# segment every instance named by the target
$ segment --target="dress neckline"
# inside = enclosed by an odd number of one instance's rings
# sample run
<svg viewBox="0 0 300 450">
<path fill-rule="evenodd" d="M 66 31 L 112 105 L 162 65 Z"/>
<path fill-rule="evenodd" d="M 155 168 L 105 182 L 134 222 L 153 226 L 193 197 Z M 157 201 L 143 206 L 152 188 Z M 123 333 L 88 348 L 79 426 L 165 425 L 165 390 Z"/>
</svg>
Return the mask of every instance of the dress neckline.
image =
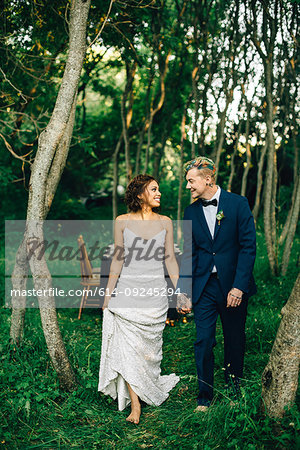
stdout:
<svg viewBox="0 0 300 450">
<path fill-rule="evenodd" d="M 152 240 L 160 234 L 160 233 L 165 232 L 166 232 L 165 228 L 164 228 L 150 238 L 148 238 L 148 239 L 138 235 L 132 230 L 129 227 L 125 226 L 124 230 L 126 229 L 128 230 L 135 235 L 135 236 L 140 238 L 146 241 L 148 241 Z"/>
</svg>

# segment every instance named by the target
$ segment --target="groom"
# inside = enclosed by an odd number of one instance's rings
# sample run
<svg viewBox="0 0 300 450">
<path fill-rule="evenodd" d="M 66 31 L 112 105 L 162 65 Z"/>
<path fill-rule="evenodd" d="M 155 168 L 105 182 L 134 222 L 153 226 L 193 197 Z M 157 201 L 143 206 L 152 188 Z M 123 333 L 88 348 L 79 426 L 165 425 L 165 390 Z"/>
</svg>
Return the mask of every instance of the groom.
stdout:
<svg viewBox="0 0 300 450">
<path fill-rule="evenodd" d="M 256 237 L 253 217 L 246 198 L 226 191 L 215 184 L 215 166 L 212 160 L 201 156 L 185 164 L 185 172 L 187 183 L 186 189 L 190 189 L 192 198 L 196 200 L 185 209 L 184 218 L 184 250 L 181 264 L 179 281 L 177 287 L 181 290 L 177 300 L 177 310 L 185 314 L 193 309 L 197 335 L 194 345 L 199 388 L 196 410 L 205 411 L 209 406 L 213 398 L 213 382 L 214 362 L 213 347 L 217 344 L 215 339 L 217 318 L 220 314 L 224 337 L 224 363 L 226 383 L 232 388 L 235 395 L 239 395 L 239 380 L 243 375 L 243 365 L 245 346 L 245 327 L 248 298 L 255 293 L 256 289 L 252 273 L 256 254 Z M 185 223 L 192 223 L 192 230 L 188 231 Z M 192 276 L 187 276 L 189 264 L 192 268 Z"/>
</svg>

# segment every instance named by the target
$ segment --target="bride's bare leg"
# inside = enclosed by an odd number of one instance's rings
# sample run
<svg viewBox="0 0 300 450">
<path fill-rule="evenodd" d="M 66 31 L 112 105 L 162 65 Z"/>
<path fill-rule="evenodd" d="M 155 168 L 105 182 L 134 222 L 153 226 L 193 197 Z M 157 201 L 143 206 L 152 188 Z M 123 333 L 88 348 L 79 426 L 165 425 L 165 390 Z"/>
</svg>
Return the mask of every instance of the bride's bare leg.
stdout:
<svg viewBox="0 0 300 450">
<path fill-rule="evenodd" d="M 136 393 L 132 390 L 131 386 L 127 383 L 126 383 L 128 388 L 131 400 L 131 414 L 125 419 L 138 425 L 141 413 L 141 405 L 139 399 L 139 398 Z"/>
</svg>

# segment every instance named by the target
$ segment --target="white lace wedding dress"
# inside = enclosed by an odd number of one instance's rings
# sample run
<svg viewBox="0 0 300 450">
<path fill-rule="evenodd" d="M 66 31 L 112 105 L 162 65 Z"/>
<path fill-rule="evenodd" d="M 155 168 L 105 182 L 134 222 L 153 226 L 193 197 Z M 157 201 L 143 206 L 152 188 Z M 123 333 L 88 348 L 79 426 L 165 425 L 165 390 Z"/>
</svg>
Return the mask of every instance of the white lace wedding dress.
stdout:
<svg viewBox="0 0 300 450">
<path fill-rule="evenodd" d="M 111 298 L 108 307 L 104 310 L 103 319 L 101 358 L 98 390 L 114 399 L 118 398 L 118 409 L 122 410 L 131 403 L 126 381 L 141 400 L 148 404 L 158 406 L 166 400 L 169 392 L 179 382 L 179 377 L 174 374 L 161 376 L 160 364 L 162 359 L 162 336 L 167 315 L 168 303 L 166 292 L 166 284 L 161 254 L 164 247 L 166 232 L 165 228 L 148 240 L 140 238 L 130 229 L 126 227 L 123 234 L 125 257 L 131 256 L 128 266 L 124 263 L 117 286 L 117 295 Z M 133 250 L 134 242 L 138 243 L 139 250 Z"/>
</svg>

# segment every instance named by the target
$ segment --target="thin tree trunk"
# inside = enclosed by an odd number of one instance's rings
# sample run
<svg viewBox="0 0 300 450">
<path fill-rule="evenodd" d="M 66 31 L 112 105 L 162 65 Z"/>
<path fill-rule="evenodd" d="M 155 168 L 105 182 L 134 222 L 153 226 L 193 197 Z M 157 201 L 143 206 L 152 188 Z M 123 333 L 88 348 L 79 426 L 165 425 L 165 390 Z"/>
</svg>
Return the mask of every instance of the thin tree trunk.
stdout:
<svg viewBox="0 0 300 450">
<path fill-rule="evenodd" d="M 217 140 L 216 142 L 214 154 L 215 156 L 216 176 L 216 182 L 217 180 L 218 173 L 220 161 L 224 140 L 226 115 L 229 104 L 229 102 L 226 102 L 226 105 L 224 110 L 222 111 L 220 120 L 218 126 Z"/>
<path fill-rule="evenodd" d="M 147 144 L 145 152 L 145 160 L 144 173 L 147 173 L 148 169 L 149 161 L 150 154 L 149 156 L 150 150 L 150 149 L 152 133 L 153 116 L 154 115 L 150 114 L 149 125 L 147 132 Z"/>
<path fill-rule="evenodd" d="M 182 235 L 181 222 L 180 223 L 181 218 L 182 200 L 183 180 L 183 176 L 184 154 L 184 146 L 186 139 L 186 129 L 185 131 L 186 123 L 187 112 L 191 99 L 192 101 L 192 92 L 187 100 L 184 111 L 182 116 L 181 125 L 181 131 L 180 154 L 179 177 L 178 199 L 177 210 L 177 242 L 180 243 Z"/>
<path fill-rule="evenodd" d="M 289 231 L 291 219 L 294 208 L 295 200 L 296 200 L 297 188 L 299 182 L 299 178 L 300 176 L 299 174 L 294 183 L 293 191 L 291 199 L 291 204 L 286 220 L 279 239 L 279 245 L 282 245 L 286 238 Z"/>
<path fill-rule="evenodd" d="M 284 250 L 282 260 L 282 268 L 281 266 L 282 275 L 285 276 L 287 271 L 291 252 L 292 247 L 295 234 L 298 222 L 300 206 L 300 182 L 298 177 L 296 196 L 293 209 L 291 216 L 290 222 L 290 226 L 288 231 Z"/>
<path fill-rule="evenodd" d="M 267 134 L 267 166 L 265 184 L 264 213 L 264 227 L 267 250 L 271 271 L 273 275 L 275 275 L 276 269 L 276 261 L 274 243 L 274 230 L 272 230 L 272 213 L 273 209 L 272 205 L 274 192 L 274 168 L 275 146 L 275 142 L 273 132 L 273 111 L 272 88 L 272 64 L 267 60 L 264 65 L 265 69 L 266 94 L 267 108 L 266 116 Z"/>
<path fill-rule="evenodd" d="M 236 63 L 235 60 L 238 48 L 239 23 L 240 0 L 235 0 L 235 12 L 233 22 L 232 34 L 230 38 L 230 50 L 228 56 L 228 64 L 225 81 L 224 82 L 223 88 L 226 98 L 226 102 L 224 110 L 220 114 L 220 118 L 218 126 L 217 139 L 214 151 L 215 156 L 216 178 L 215 176 L 217 182 L 218 173 L 219 169 L 220 159 L 223 147 L 225 131 L 226 116 L 228 108 L 233 98 L 234 90 L 237 84 L 237 74 L 235 68 Z M 229 86 L 230 78 L 232 80 L 232 84 L 230 88 Z"/>
<path fill-rule="evenodd" d="M 293 125 L 293 129 L 291 130 L 294 149 L 295 158 L 294 163 L 294 185 L 291 202 L 291 206 L 289 211 L 283 228 L 279 239 L 279 244 L 283 244 L 285 240 L 290 226 L 290 222 L 295 201 L 296 197 L 297 189 L 297 187 L 299 180 L 300 175 L 298 173 L 298 157 L 299 159 L 298 152 L 297 138 L 296 131 L 296 122 L 294 121 Z"/>
<path fill-rule="evenodd" d="M 278 0 L 274 0 L 274 17 L 269 13 L 268 2 L 263 2 L 261 6 L 263 15 L 262 20 L 262 38 L 264 45 L 264 51 L 257 35 L 258 30 L 257 11 L 257 5 L 255 1 L 249 2 L 249 10 L 251 10 L 253 15 L 253 21 L 251 24 L 247 21 L 247 28 L 250 32 L 250 36 L 263 62 L 266 94 L 266 120 L 267 134 L 266 138 L 267 154 L 267 165 L 264 192 L 264 226 L 265 238 L 269 262 L 272 274 L 275 275 L 278 269 L 276 257 L 276 224 L 275 209 L 277 185 L 277 176 L 275 144 L 273 129 L 274 110 L 273 99 L 273 85 L 272 81 L 273 73 L 273 57 L 275 41 L 278 28 L 277 20 L 278 6 Z"/>
<path fill-rule="evenodd" d="M 119 179 L 118 172 L 118 168 L 119 154 L 122 142 L 125 141 L 125 135 L 127 136 L 128 142 L 128 146 L 127 151 L 125 150 L 125 158 L 127 154 L 128 160 L 126 163 L 128 180 L 131 178 L 131 165 L 129 159 L 129 141 L 128 130 L 132 119 L 133 103 L 134 99 L 132 86 L 136 69 L 136 64 L 135 64 L 131 73 L 127 73 L 128 77 L 127 82 L 123 96 L 121 106 L 121 110 L 123 129 L 116 146 L 113 156 L 113 196 L 112 200 L 113 212 L 113 220 L 117 217 L 118 213 L 117 202 L 117 188 Z M 130 97 L 129 104 L 127 109 L 125 118 L 122 117 L 125 113 L 125 104 L 129 93 Z"/>
<path fill-rule="evenodd" d="M 130 143 L 128 131 L 129 126 L 131 119 L 133 98 L 132 87 L 136 71 L 137 66 L 137 62 L 134 62 L 131 68 L 127 62 L 126 65 L 127 80 L 124 92 L 122 96 L 121 107 L 121 113 L 123 132 L 123 136 L 125 147 L 125 157 L 127 178 L 128 182 L 132 176 L 132 169 L 130 159 Z M 130 93 L 130 100 L 129 105 L 127 110 L 126 104 L 129 93 Z M 130 119 L 127 118 L 130 117 Z"/>
<path fill-rule="evenodd" d="M 292 405 L 295 400 L 298 383 L 298 377 L 300 357 L 300 274 L 299 274 L 294 286 L 291 294 L 286 304 L 281 311 L 282 317 L 270 356 L 269 361 L 262 375 L 262 389 L 263 407 L 270 416 L 275 417 L 282 417 L 285 412 L 285 408 Z"/>
<path fill-rule="evenodd" d="M 194 116 L 192 128 L 192 133 L 191 152 L 192 158 L 195 158 L 196 151 L 195 150 L 195 142 L 197 135 L 197 126 L 199 115 L 199 103 L 200 99 L 199 96 L 199 92 L 197 84 L 197 82 L 199 78 L 199 65 L 195 66 L 192 72 L 192 84 L 193 98 L 195 102 L 194 112 Z"/>
<path fill-rule="evenodd" d="M 242 121 L 240 119 L 238 126 L 237 134 L 233 152 L 231 156 L 231 160 L 230 165 L 231 166 L 229 180 L 228 179 L 227 190 L 229 192 L 231 192 L 232 187 L 232 183 L 235 173 L 235 158 L 237 151 L 239 140 L 240 136 L 241 128 Z"/>
<path fill-rule="evenodd" d="M 146 173 L 148 169 L 149 159 L 149 154 L 151 142 L 151 138 L 152 126 L 154 117 L 157 113 L 162 107 L 164 103 L 166 90 L 165 87 L 165 80 L 167 72 L 169 61 L 171 54 L 171 50 L 169 50 L 166 57 L 164 64 L 164 70 L 161 72 L 160 77 L 160 97 L 157 105 L 154 109 L 151 107 L 150 111 L 149 126 L 147 132 L 147 145 L 145 153 L 145 163 L 144 172 Z"/>
<path fill-rule="evenodd" d="M 278 180 L 277 157 L 277 152 L 275 146 L 275 139 L 274 141 L 274 171 L 273 180 L 272 191 L 271 214 L 272 234 L 272 238 L 275 255 L 275 273 L 277 276 L 278 270 L 278 253 L 277 230 L 276 212 L 277 190 Z"/>
<path fill-rule="evenodd" d="M 243 173 L 241 191 L 241 196 L 246 196 L 247 181 L 248 175 L 250 169 L 251 161 L 251 149 L 249 139 L 250 119 L 251 106 L 247 104 L 247 109 L 246 130 L 246 159 L 246 166 Z"/>
<path fill-rule="evenodd" d="M 153 160 L 153 177 L 158 180 L 159 180 L 160 176 L 160 166 L 161 160 L 164 154 L 164 151 L 167 138 L 166 136 L 166 132 L 165 132 L 161 142 L 157 143 L 154 149 Z"/>
<path fill-rule="evenodd" d="M 267 143 L 265 143 L 261 151 L 260 157 L 258 165 L 257 180 L 257 185 L 255 201 L 254 207 L 252 211 L 255 223 L 256 223 L 257 220 L 260 207 L 261 193 L 262 186 L 263 182 L 263 177 L 262 177 L 265 158 L 267 147 Z"/>
<path fill-rule="evenodd" d="M 112 200 L 113 212 L 113 219 L 117 218 L 118 212 L 117 197 L 118 175 L 118 164 L 119 154 L 121 146 L 123 139 L 123 134 L 122 132 L 117 143 L 113 156 L 113 196 Z"/>
<path fill-rule="evenodd" d="M 141 151 L 144 139 L 144 137 L 149 125 L 149 122 L 146 121 L 146 123 L 141 130 L 139 136 L 139 140 L 137 148 L 136 156 L 135 175 L 138 175 L 140 171 L 140 163 Z"/>
</svg>

